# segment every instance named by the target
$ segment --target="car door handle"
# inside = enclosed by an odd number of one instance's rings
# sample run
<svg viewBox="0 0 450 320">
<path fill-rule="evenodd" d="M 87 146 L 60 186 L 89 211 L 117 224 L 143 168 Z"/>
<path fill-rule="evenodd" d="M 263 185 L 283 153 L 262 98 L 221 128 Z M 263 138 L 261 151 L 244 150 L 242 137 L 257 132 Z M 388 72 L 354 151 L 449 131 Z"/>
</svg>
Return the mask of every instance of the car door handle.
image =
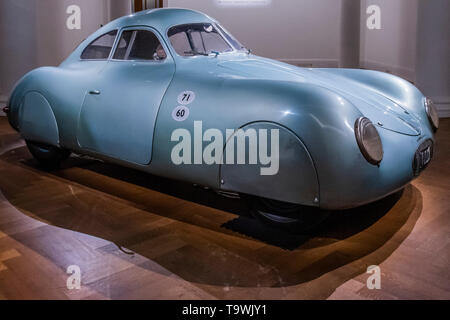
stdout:
<svg viewBox="0 0 450 320">
<path fill-rule="evenodd" d="M 100 91 L 98 90 L 93 90 L 89 91 L 89 94 L 94 95 L 99 95 L 100 93 Z"/>
</svg>

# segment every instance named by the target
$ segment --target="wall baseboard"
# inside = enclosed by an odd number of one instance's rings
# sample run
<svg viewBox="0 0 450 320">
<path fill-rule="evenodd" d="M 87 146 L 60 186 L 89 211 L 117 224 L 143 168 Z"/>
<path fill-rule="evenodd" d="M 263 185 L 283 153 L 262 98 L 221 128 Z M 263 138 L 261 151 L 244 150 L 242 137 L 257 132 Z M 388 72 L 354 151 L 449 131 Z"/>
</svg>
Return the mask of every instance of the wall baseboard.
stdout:
<svg viewBox="0 0 450 320">
<path fill-rule="evenodd" d="M 450 118 L 450 97 L 431 97 L 436 107 L 438 114 L 440 118 Z"/>
<path fill-rule="evenodd" d="M 445 105 L 437 106 L 437 111 L 440 118 L 450 118 L 450 104 Z"/>
<path fill-rule="evenodd" d="M 6 115 L 2 110 L 3 106 L 7 103 L 8 97 L 0 95 L 0 116 L 6 116 Z"/>
</svg>

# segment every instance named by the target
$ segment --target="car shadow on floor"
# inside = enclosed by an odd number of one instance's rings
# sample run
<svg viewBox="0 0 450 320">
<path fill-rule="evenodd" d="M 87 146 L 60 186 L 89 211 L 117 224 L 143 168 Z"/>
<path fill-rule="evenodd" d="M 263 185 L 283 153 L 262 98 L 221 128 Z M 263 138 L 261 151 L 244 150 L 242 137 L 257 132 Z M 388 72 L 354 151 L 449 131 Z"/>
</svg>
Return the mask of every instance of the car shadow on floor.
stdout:
<svg viewBox="0 0 450 320">
<path fill-rule="evenodd" d="M 294 250 L 312 238 L 317 237 L 338 240 L 347 238 L 366 229 L 389 212 L 402 196 L 403 190 L 393 194 L 379 201 L 357 208 L 332 212 L 326 220 L 312 230 L 298 234 L 291 233 L 277 229 L 262 223 L 253 217 L 247 204 L 243 199 L 236 199 L 225 197 L 208 188 L 197 186 L 187 183 L 143 173 L 139 171 L 99 161 L 80 158 L 72 158 L 65 163 L 63 168 L 83 168 L 98 174 L 160 192 L 181 199 L 203 205 L 208 207 L 235 214 L 237 217 L 221 224 L 221 227 L 240 234 L 283 249 Z M 39 170 L 38 164 L 31 159 L 26 164 Z M 107 192 L 103 187 L 98 190 Z M 69 178 L 62 173 L 61 177 Z M 83 179 L 82 183 L 89 184 Z M 121 193 L 115 195 L 121 197 Z M 57 171 L 52 174 L 58 175 Z"/>
<path fill-rule="evenodd" d="M 284 249 L 293 250 L 312 237 L 331 238 L 341 240 L 349 237 L 366 229 L 390 211 L 403 195 L 403 189 L 379 201 L 353 209 L 335 211 L 330 214 L 328 218 L 315 228 L 302 234 L 294 234 L 265 225 L 253 218 L 246 202 L 242 199 L 227 198 L 210 189 L 178 181 L 143 173 L 139 171 L 98 161 L 72 158 L 70 162 L 65 163 L 66 168 L 75 167 L 83 168 L 102 175 L 160 192 L 188 201 L 235 214 L 237 217 L 224 223 L 221 227 Z M 36 167 L 34 160 L 30 160 L 29 165 Z M 60 177 L 68 178 L 64 174 Z"/>
<path fill-rule="evenodd" d="M 324 287 L 316 292 L 315 298 L 326 298 L 337 286 L 359 274 L 364 273 L 368 265 L 377 265 L 389 257 L 411 232 L 422 210 L 422 198 L 419 190 L 410 184 L 404 190 L 374 203 L 354 209 L 334 212 L 317 228 L 303 235 L 294 235 L 268 228 L 252 218 L 246 205 L 242 200 L 225 198 L 212 191 L 181 182 L 161 178 L 130 169 L 85 158 L 71 157 L 60 169 L 50 172 L 43 171 L 30 156 L 25 146 L 4 153 L 0 158 L 16 170 L 25 171 L 27 183 L 45 185 L 50 194 L 58 194 L 44 199 L 35 199 L 34 195 L 22 189 L 19 198 L 17 190 L 4 183 L 0 188 L 10 203 L 25 214 L 49 224 L 107 240 L 128 251 L 147 257 L 185 280 L 195 283 L 217 286 L 254 287 L 283 287 L 297 285 L 311 281 L 318 281 L 318 287 Z M 338 271 L 338 280 L 323 280 L 322 276 Z M 158 251 L 158 247 L 171 244 L 176 243 L 171 250 Z M 48 210 L 49 203 L 55 207 L 65 209 Z M 37 252 L 45 249 L 34 247 Z"/>
</svg>

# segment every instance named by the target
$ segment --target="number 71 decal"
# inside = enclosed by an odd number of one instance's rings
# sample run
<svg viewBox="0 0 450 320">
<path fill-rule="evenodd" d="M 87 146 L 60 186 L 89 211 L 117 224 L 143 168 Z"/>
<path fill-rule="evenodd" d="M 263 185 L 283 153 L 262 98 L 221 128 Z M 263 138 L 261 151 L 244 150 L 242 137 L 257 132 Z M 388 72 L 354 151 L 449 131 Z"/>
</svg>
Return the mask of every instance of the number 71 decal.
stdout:
<svg viewBox="0 0 450 320">
<path fill-rule="evenodd" d="M 195 100 L 195 93 L 191 91 L 185 91 L 181 93 L 180 93 L 178 97 L 178 103 L 182 105 L 187 105 L 191 103 Z"/>
</svg>

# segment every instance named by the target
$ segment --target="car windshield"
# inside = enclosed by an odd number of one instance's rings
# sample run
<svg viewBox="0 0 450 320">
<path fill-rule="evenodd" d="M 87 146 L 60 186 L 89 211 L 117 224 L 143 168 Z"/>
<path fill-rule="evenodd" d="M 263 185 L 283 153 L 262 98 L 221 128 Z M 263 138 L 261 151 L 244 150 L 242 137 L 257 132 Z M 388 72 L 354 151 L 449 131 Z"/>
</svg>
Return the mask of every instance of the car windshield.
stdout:
<svg viewBox="0 0 450 320">
<path fill-rule="evenodd" d="M 221 32 L 228 41 L 228 42 L 232 44 L 233 47 L 237 50 L 243 50 L 247 51 L 248 49 L 244 46 L 235 38 L 224 28 L 221 25 L 217 24 L 216 25 L 217 29 Z"/>
<path fill-rule="evenodd" d="M 189 24 L 176 26 L 169 29 L 168 36 L 173 47 L 177 53 L 182 56 L 207 55 L 214 53 L 218 54 L 233 51 L 233 49 L 220 33 L 224 32 L 218 30 L 212 23 L 196 23 L 194 24 Z"/>
</svg>

